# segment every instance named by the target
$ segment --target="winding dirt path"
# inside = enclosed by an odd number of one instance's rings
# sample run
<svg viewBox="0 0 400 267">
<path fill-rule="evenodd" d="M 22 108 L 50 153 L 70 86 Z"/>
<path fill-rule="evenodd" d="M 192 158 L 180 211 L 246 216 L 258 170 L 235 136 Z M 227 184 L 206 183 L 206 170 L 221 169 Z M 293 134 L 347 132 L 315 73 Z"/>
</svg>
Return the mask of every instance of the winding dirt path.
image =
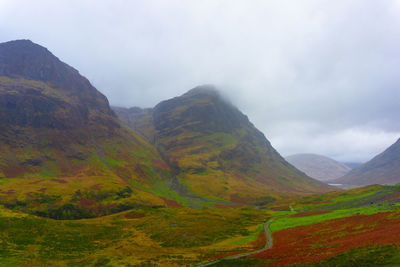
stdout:
<svg viewBox="0 0 400 267">
<path fill-rule="evenodd" d="M 221 261 L 222 260 L 229 260 L 236 259 L 252 255 L 257 254 L 264 251 L 269 249 L 272 248 L 273 242 L 272 236 L 268 228 L 269 224 L 271 223 L 273 219 L 269 219 L 264 225 L 264 229 L 267 239 L 267 243 L 265 247 L 263 249 L 248 253 L 231 256 L 226 257 L 221 259 L 206 263 L 201 265 L 197 265 L 197 267 L 203 267 L 212 265 Z"/>
</svg>

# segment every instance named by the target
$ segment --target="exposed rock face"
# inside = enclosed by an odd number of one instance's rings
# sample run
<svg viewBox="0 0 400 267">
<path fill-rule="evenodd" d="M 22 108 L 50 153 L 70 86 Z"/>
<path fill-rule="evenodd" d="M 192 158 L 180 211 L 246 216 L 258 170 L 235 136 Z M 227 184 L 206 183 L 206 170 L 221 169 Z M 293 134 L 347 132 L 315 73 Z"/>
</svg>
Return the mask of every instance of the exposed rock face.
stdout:
<svg viewBox="0 0 400 267">
<path fill-rule="evenodd" d="M 0 44 L 0 125 L 7 125 L 14 124 L 18 126 L 45 127 L 60 129 L 79 127 L 89 123 L 101 122 L 106 124 L 110 127 L 119 127 L 113 120 L 114 114 L 110 108 L 107 99 L 91 85 L 87 79 L 80 75 L 78 71 L 62 62 L 45 48 L 38 45 L 28 40 L 19 40 Z"/>
<path fill-rule="evenodd" d="M 400 183 L 400 139 L 383 152 L 364 164 L 352 170 L 348 174 L 341 178 L 332 181 L 333 183 L 337 183 L 351 185 L 359 185 L 384 184 L 393 184 Z"/>
<path fill-rule="evenodd" d="M 59 99 L 45 96 L 38 91 L 33 90 L 29 91 L 21 88 L 18 92 L 13 94 L 7 93 L 0 93 L 0 124 L 4 127 L 8 127 L 11 125 L 22 127 L 46 128 L 63 129 L 71 129 L 77 127 L 81 127 L 88 123 L 88 119 L 89 111 L 87 107 L 83 106 L 77 107 Z"/>
</svg>

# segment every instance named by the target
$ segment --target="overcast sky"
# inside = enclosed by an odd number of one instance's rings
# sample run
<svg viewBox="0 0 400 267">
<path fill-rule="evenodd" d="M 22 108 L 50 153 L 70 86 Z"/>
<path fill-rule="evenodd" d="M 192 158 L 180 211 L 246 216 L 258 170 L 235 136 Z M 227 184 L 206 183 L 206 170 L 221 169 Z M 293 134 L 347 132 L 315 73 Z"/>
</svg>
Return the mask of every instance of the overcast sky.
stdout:
<svg viewBox="0 0 400 267">
<path fill-rule="evenodd" d="M 266 136 L 277 150 L 284 156 L 296 153 L 319 153 L 341 161 L 367 161 L 400 138 L 400 0 L 394 0 L 147 0 L 64 0 L 0 0 L 0 42 L 17 39 L 29 39 L 46 47 L 62 60 L 80 71 L 107 97 L 112 105 L 150 107 L 163 100 L 179 95 L 200 84 L 214 84 L 230 98 Z"/>
</svg>

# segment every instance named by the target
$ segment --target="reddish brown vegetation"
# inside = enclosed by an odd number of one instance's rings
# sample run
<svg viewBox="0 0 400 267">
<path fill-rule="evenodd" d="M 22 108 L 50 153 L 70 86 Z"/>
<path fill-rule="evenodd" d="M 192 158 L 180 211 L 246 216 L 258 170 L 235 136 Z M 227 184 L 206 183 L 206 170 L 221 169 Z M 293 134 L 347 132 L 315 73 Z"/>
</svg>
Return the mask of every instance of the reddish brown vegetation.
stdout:
<svg viewBox="0 0 400 267">
<path fill-rule="evenodd" d="M 235 251 L 231 252 L 228 252 L 223 254 L 219 254 L 219 255 L 212 258 L 212 260 L 225 258 L 226 257 L 242 254 L 247 252 L 249 251 Z"/>
<path fill-rule="evenodd" d="M 168 200 L 168 199 L 164 197 L 159 197 L 163 199 L 165 204 L 169 207 L 184 207 L 176 201 L 174 200 Z"/>
<path fill-rule="evenodd" d="M 101 184 L 97 184 L 92 187 L 94 189 L 92 190 L 97 190 L 98 191 L 102 189 L 102 185 Z"/>
<path fill-rule="evenodd" d="M 169 167 L 168 166 L 164 161 L 156 160 L 152 160 L 152 162 L 153 166 L 159 169 L 164 170 L 168 170 Z"/>
<path fill-rule="evenodd" d="M 251 202 L 251 198 L 247 196 L 248 197 L 243 197 L 237 194 L 231 194 L 230 197 L 230 201 L 238 204 L 244 204 L 249 203 Z"/>
<path fill-rule="evenodd" d="M 400 198 L 400 192 L 397 193 L 389 197 L 384 199 L 383 201 L 388 201 Z"/>
<path fill-rule="evenodd" d="M 262 248 L 267 244 L 267 240 L 265 232 L 264 231 L 262 232 L 258 235 L 257 240 L 253 241 L 255 242 L 250 243 L 251 246 L 255 248 Z"/>
<path fill-rule="evenodd" d="M 125 217 L 125 218 L 129 219 L 133 219 L 145 217 L 145 214 L 141 213 L 128 213 L 130 214 L 126 214 Z"/>
<path fill-rule="evenodd" d="M 13 195 L 16 191 L 12 189 L 10 190 L 9 190 L 5 193 L 8 195 Z"/>
<path fill-rule="evenodd" d="M 328 201 L 316 201 L 309 204 L 315 205 L 324 204 L 331 203 Z"/>
<path fill-rule="evenodd" d="M 315 215 L 328 213 L 331 211 L 309 211 L 305 212 L 301 212 L 290 216 L 291 217 L 303 217 Z"/>
<path fill-rule="evenodd" d="M 270 208 L 275 211 L 284 211 L 288 210 L 288 206 L 277 206 Z"/>
<path fill-rule="evenodd" d="M 400 243 L 400 220 L 399 213 L 393 212 L 386 212 L 369 215 L 360 215 L 344 218 L 331 220 L 311 225 L 295 227 L 275 232 L 273 235 L 274 243 L 272 249 L 264 251 L 254 256 L 260 258 L 273 260 L 272 266 L 278 266 L 297 263 L 307 263 L 321 260 L 357 247 L 397 244 Z"/>
<path fill-rule="evenodd" d="M 51 179 L 51 181 L 57 182 L 63 184 L 69 183 L 65 180 L 61 179 Z"/>
<path fill-rule="evenodd" d="M 25 173 L 29 171 L 29 168 L 26 166 L 24 166 L 19 164 L 17 165 L 12 165 L 6 166 L 3 168 L 3 172 L 6 178 L 7 177 L 16 177 L 21 176 Z"/>
<path fill-rule="evenodd" d="M 240 207 L 243 205 L 235 203 L 230 204 L 226 204 L 216 203 L 213 205 L 217 208 L 227 208 Z"/>
<path fill-rule="evenodd" d="M 35 180 L 37 181 L 29 182 L 29 184 L 37 184 L 43 181 L 41 180 Z"/>
<path fill-rule="evenodd" d="M 93 200 L 89 198 L 81 198 L 79 202 L 81 207 L 84 208 L 86 208 L 96 205 L 96 202 Z"/>
</svg>

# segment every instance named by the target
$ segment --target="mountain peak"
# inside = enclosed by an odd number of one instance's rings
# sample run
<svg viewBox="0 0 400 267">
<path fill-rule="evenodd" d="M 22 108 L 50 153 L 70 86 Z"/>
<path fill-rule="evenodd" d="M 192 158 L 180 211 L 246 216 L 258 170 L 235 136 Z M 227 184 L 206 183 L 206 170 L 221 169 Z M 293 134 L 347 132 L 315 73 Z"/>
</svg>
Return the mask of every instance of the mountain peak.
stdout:
<svg viewBox="0 0 400 267">
<path fill-rule="evenodd" d="M 110 117 L 114 116 L 104 95 L 97 91 L 86 78 L 80 75 L 78 71 L 60 60 L 44 47 L 27 40 L 15 40 L 0 44 L 0 125 L 15 124 L 21 126 L 26 126 L 62 128 L 72 128 L 86 124 L 90 121 L 100 120 L 110 126 L 115 124 Z M 11 110 L 6 107 L 16 107 Z"/>
<path fill-rule="evenodd" d="M 17 39 L 19 40 L 14 40 L 5 42 L 0 44 L 0 47 L 31 47 L 43 49 L 47 50 L 46 48 L 35 43 L 28 39 Z"/>
<path fill-rule="evenodd" d="M 70 66 L 64 63 L 44 47 L 37 44 L 29 40 L 16 40 L 3 43 L 0 43 L 0 76 L 5 76 L 13 78 L 22 77 L 25 79 L 51 83 L 54 87 L 72 90 L 92 88 L 92 86 L 88 80 L 80 75 L 78 71 Z"/>
<path fill-rule="evenodd" d="M 0 76 L 21 76 L 30 78 L 34 80 L 45 80 L 47 72 L 54 67 L 55 60 L 59 64 L 61 63 L 58 58 L 45 48 L 28 40 L 15 40 L 0 44 Z"/>
<path fill-rule="evenodd" d="M 220 94 L 216 87 L 214 85 L 208 84 L 204 84 L 206 85 L 201 85 L 194 88 L 185 93 L 183 96 L 187 96 L 204 95 L 208 95 L 219 96 Z"/>
</svg>

